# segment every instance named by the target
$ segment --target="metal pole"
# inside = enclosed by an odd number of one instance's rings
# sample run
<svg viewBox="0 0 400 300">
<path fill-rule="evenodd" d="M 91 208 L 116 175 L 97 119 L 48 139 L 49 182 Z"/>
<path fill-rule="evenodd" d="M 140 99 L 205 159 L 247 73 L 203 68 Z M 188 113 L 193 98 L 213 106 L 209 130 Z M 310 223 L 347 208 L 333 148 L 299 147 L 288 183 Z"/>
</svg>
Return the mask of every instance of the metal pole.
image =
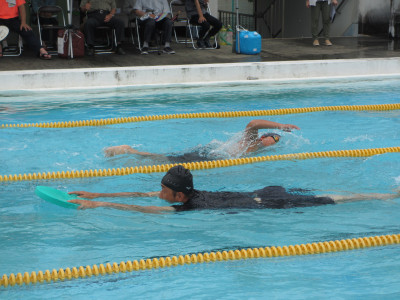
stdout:
<svg viewBox="0 0 400 300">
<path fill-rule="evenodd" d="M 390 38 L 394 38 L 395 36 L 395 10 L 393 0 L 391 0 L 390 3 L 390 12 L 389 29 L 389 34 Z"/>
<path fill-rule="evenodd" d="M 240 53 L 240 43 L 239 26 L 239 0 L 236 0 L 236 39 L 237 47 L 236 52 L 239 53 Z"/>
<path fill-rule="evenodd" d="M 72 12 L 73 4 L 73 0 L 67 0 L 67 5 L 68 21 L 68 25 L 72 24 Z"/>
<path fill-rule="evenodd" d="M 72 35 L 73 31 L 72 26 L 72 16 L 73 4 L 73 0 L 67 0 L 67 4 L 68 20 L 68 42 L 68 47 L 71 59 L 72 57 L 73 59 L 73 50 Z"/>
</svg>

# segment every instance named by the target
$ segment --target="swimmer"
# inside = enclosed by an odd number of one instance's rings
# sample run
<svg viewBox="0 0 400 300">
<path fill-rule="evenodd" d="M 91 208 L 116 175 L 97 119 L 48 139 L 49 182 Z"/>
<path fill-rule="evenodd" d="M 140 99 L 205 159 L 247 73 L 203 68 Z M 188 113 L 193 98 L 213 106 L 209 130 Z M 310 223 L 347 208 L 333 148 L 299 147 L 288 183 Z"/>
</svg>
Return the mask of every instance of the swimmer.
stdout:
<svg viewBox="0 0 400 300">
<path fill-rule="evenodd" d="M 386 200 L 400 197 L 400 190 L 395 194 L 380 194 L 376 193 L 366 194 L 336 195 L 325 195 L 315 196 L 303 190 L 290 190 L 288 193 L 283 187 L 277 186 L 268 186 L 253 192 L 215 192 L 201 191 L 194 189 L 191 171 L 179 165 L 171 168 L 161 180 L 161 192 L 153 192 L 95 193 L 83 191 L 73 191 L 68 194 L 75 194 L 81 197 L 92 199 L 102 197 L 158 197 L 174 205 L 168 206 L 145 206 L 76 199 L 68 201 L 80 205 L 77 209 L 87 209 L 101 207 L 107 207 L 122 210 L 136 211 L 144 213 L 156 213 L 175 212 L 206 209 L 232 209 L 236 208 L 245 209 L 285 209 L 299 207 L 304 207 L 317 206 L 375 199 Z"/>
<path fill-rule="evenodd" d="M 289 124 L 283 124 L 265 120 L 253 120 L 248 123 L 241 138 L 237 144 L 232 147 L 232 152 L 239 153 L 246 153 L 255 152 L 265 147 L 271 146 L 275 144 L 280 140 L 281 136 L 275 133 L 270 133 L 262 134 L 259 138 L 258 130 L 263 129 L 280 129 L 289 132 L 294 129 L 300 129 L 298 126 Z M 169 156 L 146 152 L 142 152 L 135 149 L 128 145 L 122 145 L 120 146 L 113 146 L 105 149 L 105 156 L 110 157 L 122 154 L 136 154 L 138 155 L 156 158 L 168 158 L 171 162 L 180 163 L 180 162 L 195 161 L 210 160 L 209 158 L 203 155 L 199 155 L 198 153 L 189 153 L 181 157 L 179 156 Z"/>
</svg>

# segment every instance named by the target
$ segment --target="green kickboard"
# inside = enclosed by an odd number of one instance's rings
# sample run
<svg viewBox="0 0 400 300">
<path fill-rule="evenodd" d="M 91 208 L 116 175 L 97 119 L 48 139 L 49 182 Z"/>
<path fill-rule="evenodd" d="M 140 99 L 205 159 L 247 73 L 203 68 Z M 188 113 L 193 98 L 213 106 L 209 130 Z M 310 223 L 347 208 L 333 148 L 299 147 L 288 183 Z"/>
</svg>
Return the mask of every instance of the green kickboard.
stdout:
<svg viewBox="0 0 400 300">
<path fill-rule="evenodd" d="M 76 209 L 80 206 L 77 204 L 68 202 L 69 200 L 78 199 L 78 196 L 77 195 L 69 194 L 66 192 L 55 189 L 50 187 L 42 186 L 37 186 L 35 192 L 35 194 L 41 198 L 46 201 L 66 208 L 71 208 Z M 79 198 L 79 199 L 83 199 L 84 198 Z"/>
</svg>

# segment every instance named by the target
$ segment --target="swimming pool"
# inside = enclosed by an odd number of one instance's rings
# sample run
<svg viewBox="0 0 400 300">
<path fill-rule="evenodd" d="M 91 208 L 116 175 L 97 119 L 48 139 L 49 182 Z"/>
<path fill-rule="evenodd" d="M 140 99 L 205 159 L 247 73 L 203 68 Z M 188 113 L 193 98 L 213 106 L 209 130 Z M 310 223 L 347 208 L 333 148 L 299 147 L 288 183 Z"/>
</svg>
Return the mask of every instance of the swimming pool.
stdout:
<svg viewBox="0 0 400 300">
<path fill-rule="evenodd" d="M 331 206 L 284 210 L 255 210 L 203 211 L 158 215 L 152 215 L 103 209 L 77 211 L 60 208 L 44 202 L 34 195 L 36 185 L 48 185 L 62 190 L 115 191 L 151 191 L 159 189 L 160 173 L 128 175 L 127 176 L 35 181 L 2 182 L 0 191 L 1 257 L 2 274 L 90 265 L 102 263 L 232 249 L 294 244 L 398 233 L 399 219 L 398 201 L 368 201 Z M 201 299 L 213 297 L 226 299 L 271 297 L 318 298 L 330 292 L 345 298 L 376 295 L 390 297 L 400 294 L 398 245 L 310 256 L 233 261 L 211 264 L 200 264 L 44 284 L 1 288 L 2 297 L 41 299 L 58 297 L 79 299 L 112 297 L 123 300 L 133 295 L 138 298 Z M 30 123 L 152 115 L 188 112 L 230 111 L 319 106 L 393 103 L 400 102 L 399 77 L 374 79 L 324 80 L 179 87 L 103 89 L 101 93 L 90 91 L 58 92 L 3 92 L 0 99 L 0 123 Z M 225 142 L 234 139 L 253 117 L 238 118 L 177 119 L 92 127 L 58 128 L 9 128 L 0 130 L 0 143 L 2 174 L 8 174 L 124 167 L 151 164 L 149 160 L 126 155 L 106 159 L 102 151 L 106 146 L 128 144 L 140 150 L 165 154 L 187 152 L 202 146 L 223 150 Z M 214 169 L 193 171 L 196 188 L 217 191 L 252 191 L 267 185 L 360 192 L 390 192 L 400 184 L 400 161 L 398 152 L 364 158 L 332 158 L 268 162 Z M 302 130 L 283 134 L 277 145 L 255 154 L 259 156 L 291 153 L 400 146 L 399 110 L 387 111 L 340 111 L 270 116 L 264 117 L 273 121 L 298 125 Z M 119 202 L 149 205 L 149 198 L 115 200 Z M 163 200 L 153 199 L 150 204 L 164 205 Z"/>
</svg>

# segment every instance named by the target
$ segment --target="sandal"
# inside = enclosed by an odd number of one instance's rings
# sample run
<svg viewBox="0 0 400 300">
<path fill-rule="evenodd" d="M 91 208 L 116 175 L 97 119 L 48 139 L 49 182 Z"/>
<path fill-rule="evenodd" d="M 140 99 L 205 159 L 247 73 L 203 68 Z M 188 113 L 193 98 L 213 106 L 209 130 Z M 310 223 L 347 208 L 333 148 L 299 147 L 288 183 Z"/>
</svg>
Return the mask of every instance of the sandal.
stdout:
<svg viewBox="0 0 400 300">
<path fill-rule="evenodd" d="M 51 60 L 51 55 L 49 54 L 44 50 L 44 52 L 41 52 L 39 56 L 40 59 L 47 60 Z"/>
</svg>

